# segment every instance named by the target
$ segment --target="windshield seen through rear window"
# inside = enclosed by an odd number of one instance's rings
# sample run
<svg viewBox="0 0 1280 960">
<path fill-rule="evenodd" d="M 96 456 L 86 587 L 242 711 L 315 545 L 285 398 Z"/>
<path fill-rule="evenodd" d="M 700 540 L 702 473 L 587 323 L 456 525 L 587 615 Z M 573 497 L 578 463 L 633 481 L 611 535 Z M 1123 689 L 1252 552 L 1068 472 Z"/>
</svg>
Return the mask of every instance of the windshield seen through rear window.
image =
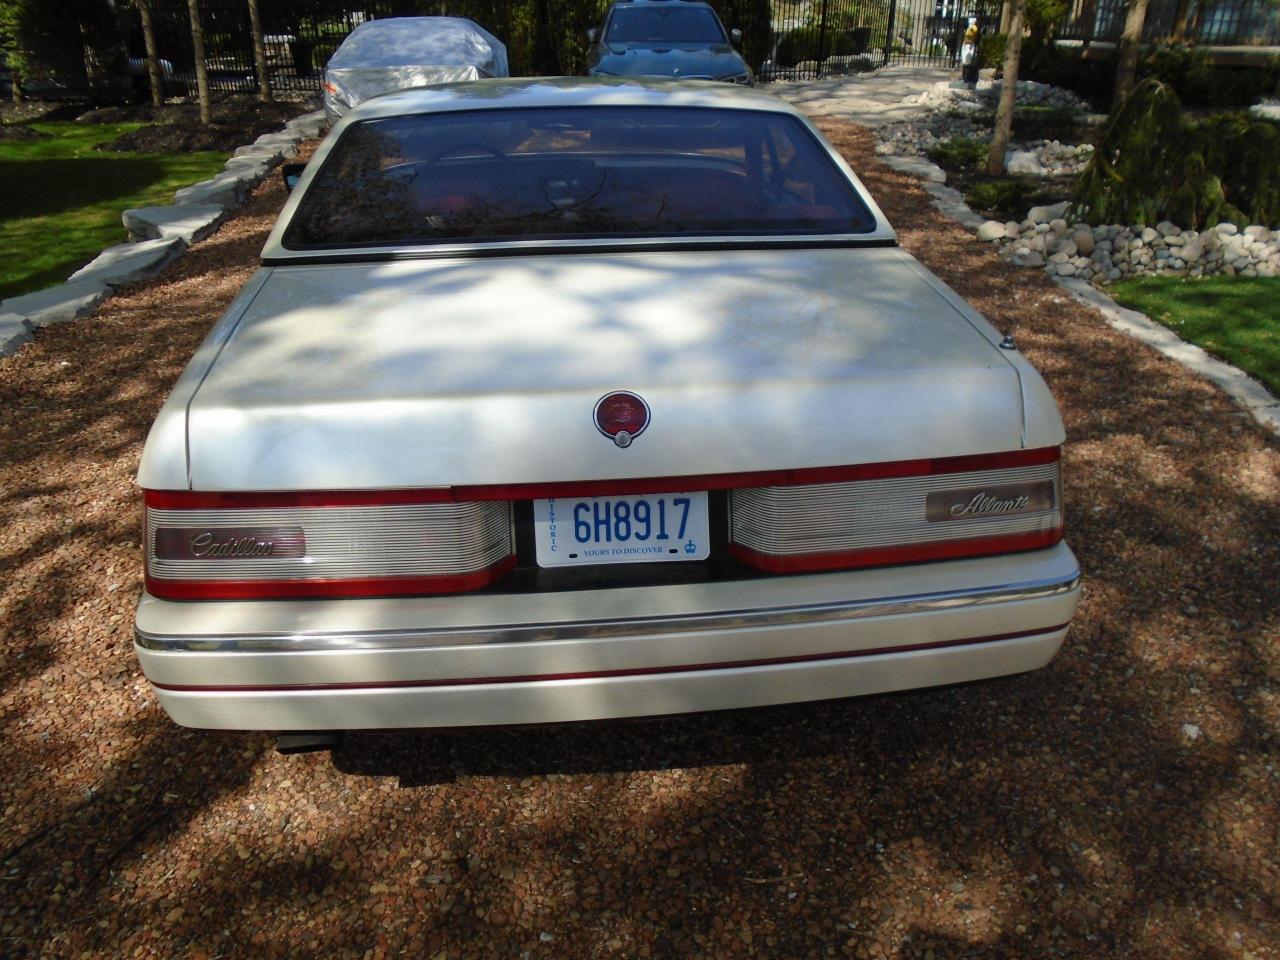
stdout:
<svg viewBox="0 0 1280 960">
<path fill-rule="evenodd" d="M 720 22 L 708 7 L 620 7 L 614 7 L 604 39 L 608 43 L 691 43 L 710 44 L 725 43 L 725 38 Z"/>
<path fill-rule="evenodd" d="M 874 229 L 874 219 L 837 166 L 803 125 L 793 117 L 765 112 L 695 108 L 584 107 L 431 114 L 362 121 L 347 128 L 306 192 L 285 233 L 284 244 L 291 249 L 529 239 L 808 235 L 863 233 Z"/>
</svg>

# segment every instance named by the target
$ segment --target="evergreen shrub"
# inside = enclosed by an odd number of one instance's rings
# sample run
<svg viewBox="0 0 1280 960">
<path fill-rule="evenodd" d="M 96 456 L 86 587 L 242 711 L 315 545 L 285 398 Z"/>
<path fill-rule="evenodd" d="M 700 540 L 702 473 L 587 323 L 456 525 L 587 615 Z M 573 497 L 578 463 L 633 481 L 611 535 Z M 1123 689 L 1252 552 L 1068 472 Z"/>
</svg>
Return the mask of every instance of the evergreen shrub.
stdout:
<svg viewBox="0 0 1280 960">
<path fill-rule="evenodd" d="M 1164 44 L 1156 47 L 1140 61 L 1138 76 L 1154 78 L 1173 88 L 1185 106 L 1223 109 L 1249 106 L 1266 97 L 1280 95 L 1280 58 L 1273 57 L 1264 62 L 1246 66 L 1216 66 L 1207 52 L 1184 45 Z M 1025 58 L 1020 67 L 1020 77 L 1069 89 L 1082 98 L 1105 108 L 1114 90 L 1115 70 L 1113 61 L 1085 59 L 1079 54 L 1050 45 Z"/>
<path fill-rule="evenodd" d="M 980 63 L 983 68 L 1002 69 L 1007 42 L 1007 35 L 1000 33 L 981 36 L 979 44 L 979 55 Z"/>
<path fill-rule="evenodd" d="M 984 163 L 990 146 L 985 142 L 967 137 L 954 137 L 935 144 L 927 150 L 928 157 L 936 163 L 945 167 L 956 168 L 974 168 Z"/>
<path fill-rule="evenodd" d="M 1280 226 L 1280 124 L 1241 113 L 1220 114 L 1198 120 L 1186 118 L 1176 92 L 1168 85 L 1151 78 L 1142 81 L 1108 121 L 1089 163 L 1076 184 L 1072 214 L 1093 224 L 1111 223 L 1152 225 L 1165 219 L 1185 228 L 1201 229 L 1226 220 L 1242 226 L 1251 223 Z"/>
<path fill-rule="evenodd" d="M 1013 176 L 975 181 L 964 189 L 965 201 L 970 207 L 985 211 L 1006 211 L 1011 218 L 1021 220 L 1025 213 L 1037 200 L 1041 186 L 1031 178 Z"/>
<path fill-rule="evenodd" d="M 786 32 L 779 41 L 776 53 L 776 61 L 780 66 L 791 67 L 802 61 L 818 59 L 821 29 L 816 25 L 795 28 Z M 854 40 L 850 33 L 829 29 L 826 34 L 823 52 L 825 56 L 848 56 L 854 53 L 855 45 Z"/>
<path fill-rule="evenodd" d="M 1181 44 L 1161 44 L 1145 57 L 1140 65 L 1140 75 L 1152 77 L 1170 86 L 1186 106 L 1220 108 L 1247 107 L 1264 97 L 1275 93 L 1280 82 L 1280 58 L 1273 57 L 1264 65 L 1248 67 L 1216 67 L 1207 51 Z"/>
</svg>

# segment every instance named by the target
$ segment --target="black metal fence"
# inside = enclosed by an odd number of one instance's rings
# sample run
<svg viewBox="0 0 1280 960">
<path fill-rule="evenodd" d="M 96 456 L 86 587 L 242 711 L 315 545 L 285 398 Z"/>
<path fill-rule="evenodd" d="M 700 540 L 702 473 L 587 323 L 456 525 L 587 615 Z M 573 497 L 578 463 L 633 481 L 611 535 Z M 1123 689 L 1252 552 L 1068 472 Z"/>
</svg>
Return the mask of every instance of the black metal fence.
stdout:
<svg viewBox="0 0 1280 960">
<path fill-rule="evenodd" d="M 266 42 L 267 63 L 273 87 L 279 90 L 318 90 L 325 61 L 349 33 L 366 20 L 394 16 L 448 15 L 470 17 L 506 43 L 513 75 L 551 75 L 581 73 L 586 69 L 586 30 L 599 22 L 610 0 L 315 0 L 311 4 L 292 0 L 259 0 Z M 257 88 L 246 0 L 199 0 L 210 82 L 214 90 L 248 90 Z M 159 53 L 174 83 L 191 85 L 194 81 L 194 58 L 187 0 L 151 0 Z M 138 13 L 123 9 L 130 57 L 143 57 L 144 43 Z"/>
<path fill-rule="evenodd" d="M 998 0 L 899 0 L 884 49 L 884 62 L 944 65 L 958 65 L 962 38 L 969 18 L 975 19 L 984 35 L 998 32 L 1002 3 Z"/>
<path fill-rule="evenodd" d="M 744 55 L 763 78 L 801 78 L 866 70 L 885 61 L 954 62 L 963 17 L 998 0 L 970 0 L 965 11 L 952 0 L 711 0 L 727 26 L 744 30 Z M 513 75 L 577 74 L 586 70 L 586 29 L 599 24 L 611 0 L 317 0 L 311 4 L 290 0 L 260 0 L 268 66 L 274 88 L 282 90 L 318 90 L 323 64 L 350 31 L 366 20 L 397 15 L 458 15 L 474 19 L 506 43 Z M 256 85 L 246 0 L 200 0 L 210 83 L 215 91 L 252 90 Z M 194 55 L 186 0 L 151 0 L 159 53 L 173 84 L 194 83 Z M 134 9 L 121 9 L 130 57 L 141 58 L 145 50 L 139 16 Z"/>
<path fill-rule="evenodd" d="M 1280 6 L 1270 0 L 1152 0 L 1145 20 L 1144 39 L 1148 41 L 1175 38 L 1191 43 L 1227 46 L 1260 46 L 1280 44 Z M 1126 0 L 1075 0 L 1056 35 L 1061 39 L 1115 41 L 1122 32 L 1126 11 Z"/>
<path fill-rule="evenodd" d="M 514 75 L 571 75 L 586 72 L 588 28 L 599 25 L 611 0 L 309 0 L 259 0 L 267 44 L 267 58 L 273 84 L 282 89 L 318 90 L 319 75 L 327 59 L 350 31 L 368 19 L 392 16 L 448 15 L 470 17 L 507 44 L 510 68 Z M 246 0 L 200 0 L 208 65 L 215 90 L 250 89 L 255 85 Z M 187 0 L 152 0 L 160 56 L 170 62 L 174 80 L 191 83 L 195 75 Z M 773 43 L 771 0 L 710 0 L 727 26 L 741 28 L 745 33 L 744 54 L 756 66 L 766 60 Z M 130 56 L 141 58 L 144 48 L 139 16 L 134 10 L 123 10 Z M 831 5 L 850 6 L 850 0 L 838 0 Z"/>
<path fill-rule="evenodd" d="M 727 26 L 744 30 L 743 52 L 762 79 L 798 79 L 858 72 L 888 63 L 952 66 L 958 64 L 960 40 L 968 17 L 977 17 L 985 35 L 998 30 L 1001 0 L 711 0 Z M 458 15 L 472 18 L 506 43 L 513 75 L 580 74 L 586 69 L 586 29 L 599 23 L 610 0 L 259 0 L 265 32 L 268 68 L 276 90 L 318 90 L 323 64 L 350 31 L 368 19 L 399 15 Z M 1147 20 L 1147 39 L 1169 36 L 1183 22 L 1188 40 L 1219 44 L 1280 43 L 1280 7 L 1268 0 L 1152 0 Z M 254 90 L 256 83 L 246 0 L 200 0 L 211 84 L 215 90 Z M 175 86 L 194 82 L 194 60 L 187 0 L 151 0 L 159 51 Z M 1057 33 L 1060 38 L 1109 40 L 1120 36 L 1126 0 L 1076 0 Z M 132 57 L 143 57 L 142 31 L 137 11 L 122 7 L 127 45 Z"/>
<path fill-rule="evenodd" d="M 773 0 L 772 44 L 768 58 L 756 65 L 763 78 L 796 79 L 836 75 L 870 69 L 888 62 L 951 65 L 958 61 L 960 40 L 968 16 L 990 19 L 987 8 L 995 3 L 998 21 L 998 0 L 874 0 Z"/>
<path fill-rule="evenodd" d="M 261 2 L 268 71 L 276 90 L 317 90 L 320 83 L 320 70 L 326 58 L 348 33 L 365 20 L 391 14 L 391 3 L 351 3 L 346 9 L 329 11 L 321 15 L 301 15 L 279 11 L 269 0 Z M 254 90 L 257 86 L 247 4 L 240 0 L 201 0 L 200 7 L 209 80 L 214 91 Z M 187 0 L 152 0 L 151 5 L 158 52 L 170 81 L 188 86 L 194 83 L 194 52 Z M 142 58 L 145 49 L 140 18 L 136 11 L 124 9 L 126 43 L 131 57 Z"/>
</svg>

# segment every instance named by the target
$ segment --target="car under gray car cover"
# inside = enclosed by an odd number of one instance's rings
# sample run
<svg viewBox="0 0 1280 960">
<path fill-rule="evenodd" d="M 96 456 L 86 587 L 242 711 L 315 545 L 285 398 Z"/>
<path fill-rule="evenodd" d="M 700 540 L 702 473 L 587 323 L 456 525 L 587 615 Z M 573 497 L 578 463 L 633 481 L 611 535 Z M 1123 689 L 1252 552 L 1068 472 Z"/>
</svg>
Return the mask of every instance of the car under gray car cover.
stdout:
<svg viewBox="0 0 1280 960">
<path fill-rule="evenodd" d="M 325 105 L 332 118 L 340 115 L 364 100 L 399 89 L 464 80 L 509 76 L 506 46 L 470 19 L 434 16 L 379 19 L 362 24 L 347 37 L 325 67 Z"/>
</svg>

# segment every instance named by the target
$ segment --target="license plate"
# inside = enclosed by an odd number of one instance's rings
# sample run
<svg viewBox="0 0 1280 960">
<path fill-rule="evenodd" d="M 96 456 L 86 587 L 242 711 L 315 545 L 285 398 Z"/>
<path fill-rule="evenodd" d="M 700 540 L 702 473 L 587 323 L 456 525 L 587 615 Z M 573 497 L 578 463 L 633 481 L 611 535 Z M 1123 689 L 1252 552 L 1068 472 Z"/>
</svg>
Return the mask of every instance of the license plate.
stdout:
<svg viewBox="0 0 1280 960">
<path fill-rule="evenodd" d="M 534 501 L 534 524 L 537 564 L 543 567 L 557 567 L 620 563 L 700 560 L 709 557 L 709 527 L 708 494 L 704 491 L 636 496 L 538 499 Z"/>
</svg>

